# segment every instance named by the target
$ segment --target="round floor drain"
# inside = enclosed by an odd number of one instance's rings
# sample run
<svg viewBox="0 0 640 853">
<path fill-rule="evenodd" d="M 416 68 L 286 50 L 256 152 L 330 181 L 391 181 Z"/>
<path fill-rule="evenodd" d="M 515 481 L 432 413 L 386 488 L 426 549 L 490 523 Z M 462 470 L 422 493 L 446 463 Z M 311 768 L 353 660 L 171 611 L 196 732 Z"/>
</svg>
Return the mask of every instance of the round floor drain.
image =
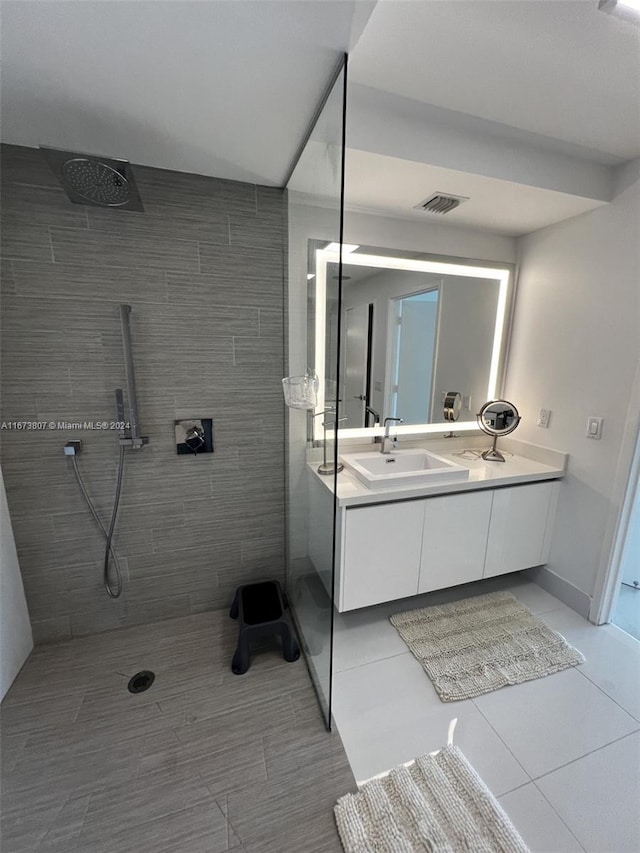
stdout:
<svg viewBox="0 0 640 853">
<path fill-rule="evenodd" d="M 136 674 L 129 680 L 128 687 L 129 692 L 135 694 L 143 692 L 150 688 L 155 679 L 155 674 L 150 671 L 142 671 Z"/>
</svg>

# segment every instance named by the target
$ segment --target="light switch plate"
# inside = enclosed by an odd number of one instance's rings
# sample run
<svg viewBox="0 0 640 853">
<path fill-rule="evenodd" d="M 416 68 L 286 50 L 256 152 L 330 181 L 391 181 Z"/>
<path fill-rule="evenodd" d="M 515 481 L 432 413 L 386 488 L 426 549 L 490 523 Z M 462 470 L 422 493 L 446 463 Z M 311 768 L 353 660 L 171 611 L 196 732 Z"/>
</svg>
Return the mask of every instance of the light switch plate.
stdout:
<svg viewBox="0 0 640 853">
<path fill-rule="evenodd" d="M 601 439 L 604 419 L 600 417 L 589 416 L 587 423 L 586 437 L 592 439 L 598 440 Z"/>
</svg>

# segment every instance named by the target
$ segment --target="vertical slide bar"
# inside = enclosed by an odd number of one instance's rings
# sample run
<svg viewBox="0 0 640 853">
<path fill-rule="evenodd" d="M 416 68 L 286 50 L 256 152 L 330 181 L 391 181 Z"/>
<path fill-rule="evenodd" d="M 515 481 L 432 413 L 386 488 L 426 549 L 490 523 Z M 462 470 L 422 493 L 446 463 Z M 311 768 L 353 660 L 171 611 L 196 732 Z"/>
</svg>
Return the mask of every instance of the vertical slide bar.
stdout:
<svg viewBox="0 0 640 853">
<path fill-rule="evenodd" d="M 119 306 L 123 344 L 125 371 L 131 428 L 130 434 L 133 446 L 142 444 L 140 432 L 137 397 L 132 351 L 129 317 L 131 310 L 131 305 L 123 304 Z"/>
</svg>

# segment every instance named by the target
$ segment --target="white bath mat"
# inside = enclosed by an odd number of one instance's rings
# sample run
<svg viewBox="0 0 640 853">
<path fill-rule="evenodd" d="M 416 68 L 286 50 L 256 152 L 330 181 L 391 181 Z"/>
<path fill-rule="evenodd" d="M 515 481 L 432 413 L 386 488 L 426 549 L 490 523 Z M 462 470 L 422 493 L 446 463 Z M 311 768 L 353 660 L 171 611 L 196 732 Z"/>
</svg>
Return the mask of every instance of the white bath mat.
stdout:
<svg viewBox="0 0 640 853">
<path fill-rule="evenodd" d="M 345 853 L 528 853 L 528 849 L 497 801 L 457 747 L 449 745 L 434 755 L 424 755 L 408 766 L 398 767 L 385 776 L 365 783 L 358 793 L 341 796 L 334 809 L 335 819 Z"/>
<path fill-rule="evenodd" d="M 441 699 L 446 702 L 468 699 L 511 684 L 515 684 L 545 676 L 584 662 L 583 655 L 532 613 L 509 592 L 497 592 L 470 598 L 448 604 L 423 608 L 392 615 L 390 620 L 415 657 L 420 661 Z"/>
</svg>

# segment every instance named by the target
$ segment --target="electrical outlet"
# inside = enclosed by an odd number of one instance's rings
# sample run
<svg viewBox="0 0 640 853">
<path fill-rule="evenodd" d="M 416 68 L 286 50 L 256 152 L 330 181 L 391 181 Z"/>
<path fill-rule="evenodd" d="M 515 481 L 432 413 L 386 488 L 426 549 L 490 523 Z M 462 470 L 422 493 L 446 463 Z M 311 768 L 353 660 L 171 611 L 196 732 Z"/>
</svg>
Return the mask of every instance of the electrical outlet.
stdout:
<svg viewBox="0 0 640 853">
<path fill-rule="evenodd" d="M 542 408 L 539 412 L 537 423 L 537 426 L 541 428 L 548 428 L 550 422 L 551 410 L 549 410 Z"/>
</svg>

